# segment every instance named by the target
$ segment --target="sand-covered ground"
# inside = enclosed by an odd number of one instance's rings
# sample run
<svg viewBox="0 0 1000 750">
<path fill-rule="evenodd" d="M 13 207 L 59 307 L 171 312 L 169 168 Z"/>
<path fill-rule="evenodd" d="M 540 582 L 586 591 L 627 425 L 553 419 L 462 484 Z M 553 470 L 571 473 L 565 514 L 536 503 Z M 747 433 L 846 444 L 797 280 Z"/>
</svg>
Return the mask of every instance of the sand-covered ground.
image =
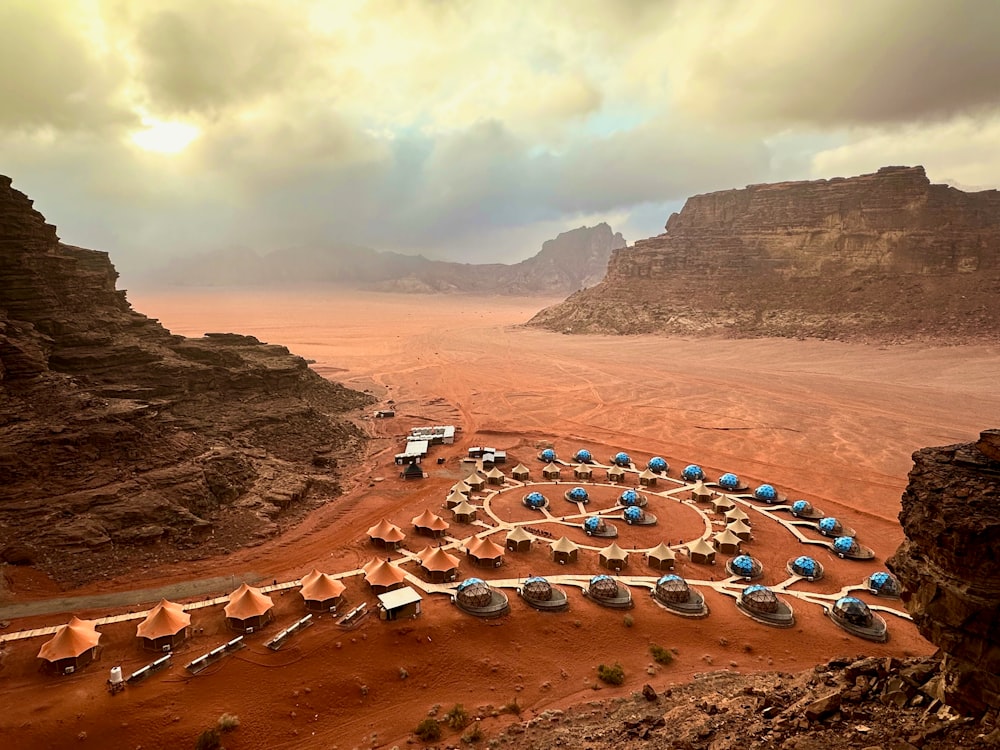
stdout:
<svg viewBox="0 0 1000 750">
<path fill-rule="evenodd" d="M 271 542 L 191 565 L 132 570 L 73 594 L 130 590 L 190 579 L 253 574 L 265 582 L 293 580 L 314 567 L 333 572 L 355 568 L 376 554 L 364 531 L 384 516 L 408 532 L 406 547 L 418 552 L 428 541 L 414 536 L 410 519 L 425 508 L 440 509 L 448 488 L 469 472 L 458 460 L 469 446 L 487 444 L 510 452 L 507 470 L 521 460 L 539 477 L 538 446 L 551 443 L 563 459 L 585 446 L 602 462 L 624 449 L 641 468 L 652 455 L 666 457 L 674 477 L 686 463 L 700 463 L 711 477 L 734 471 L 752 487 L 767 481 L 792 498 L 804 498 L 858 531 L 858 539 L 876 551 L 875 563 L 842 561 L 821 547 L 804 548 L 781 526 L 764 518 L 747 550 L 765 564 L 765 584 L 783 581 L 785 560 L 807 551 L 828 567 L 826 580 L 794 589 L 830 593 L 880 568 L 902 538 L 896 517 L 913 449 L 974 439 L 981 429 L 1000 425 L 1000 350 L 988 347 L 880 347 L 815 341 L 574 337 L 517 327 L 550 300 L 495 297 L 385 295 L 332 290 L 269 292 L 131 290 L 132 305 L 183 335 L 223 330 L 251 334 L 309 358 L 318 372 L 395 402 L 398 418 L 366 422 L 374 435 L 370 456 L 359 456 L 344 496 Z M 512 595 L 509 616 L 484 622 L 462 614 L 442 596 L 426 598 L 419 619 L 389 624 L 372 618 L 348 632 L 326 617 L 273 653 L 262 642 L 303 613 L 298 593 L 276 596 L 276 621 L 240 652 L 194 677 L 182 665 L 227 638 L 220 607 L 196 610 L 193 624 L 204 629 L 176 655 L 174 666 L 112 698 L 103 689 L 109 666 L 121 663 L 127 673 L 150 660 L 136 645 L 133 622 L 103 627 L 101 661 L 68 678 L 44 677 L 35 667 L 40 638 L 8 644 L 0 657 L 0 732 L 5 747 L 186 747 L 223 712 L 240 715 L 241 727 L 224 741 L 230 749 L 266 747 L 368 747 L 400 745 L 433 705 L 501 706 L 517 699 L 525 714 L 591 697 L 598 663 L 620 661 L 627 673 L 623 693 L 649 682 L 659 688 L 711 669 L 801 669 L 834 654 L 918 654 L 933 650 L 906 621 L 888 615 L 891 639 L 877 646 L 839 631 L 815 604 L 793 601 L 797 625 L 786 631 L 755 623 L 736 609 L 731 598 L 705 587 L 710 617 L 693 622 L 668 614 L 636 588 L 632 627 L 625 627 L 623 613 L 599 607 L 571 588 L 568 613 L 538 613 Z M 456 445 L 434 448 L 423 481 L 402 482 L 391 460 L 409 427 L 444 423 L 461 427 Z M 576 566 L 555 566 L 542 543 L 527 553 L 509 556 L 498 572 L 461 565 L 460 578 L 599 573 L 596 551 L 583 550 Z M 677 543 L 701 522 L 686 506 L 652 496 L 649 510 L 661 517 L 656 530 L 633 529 L 618 521 L 622 546 L 649 547 L 661 539 Z M 16 602 L 63 594 L 32 572 L 8 567 L 3 600 Z M 496 514 L 515 523 L 532 517 L 516 503 L 524 493 L 513 489 L 495 503 Z M 724 577 L 722 556 L 714 569 L 681 561 L 676 572 L 695 581 Z M 647 674 L 651 642 L 678 649 L 674 664 Z M 65 623 L 68 613 L 12 622 L 9 629 Z M 347 581 L 349 602 L 376 601 L 356 577 Z M 545 490 L 556 517 L 576 511 L 551 486 Z M 631 556 L 628 575 L 653 575 L 639 554 Z M 510 714 L 483 720 L 487 735 Z M 455 538 L 485 530 L 452 526 Z M 568 536 L 585 545 L 583 532 L 568 528 Z"/>
</svg>

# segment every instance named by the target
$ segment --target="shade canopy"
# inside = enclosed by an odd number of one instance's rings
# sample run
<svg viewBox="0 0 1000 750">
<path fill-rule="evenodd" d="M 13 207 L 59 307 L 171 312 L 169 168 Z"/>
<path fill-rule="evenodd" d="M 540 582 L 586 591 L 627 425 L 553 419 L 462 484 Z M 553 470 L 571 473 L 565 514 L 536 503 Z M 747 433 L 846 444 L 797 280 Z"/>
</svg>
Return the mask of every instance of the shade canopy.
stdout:
<svg viewBox="0 0 1000 750">
<path fill-rule="evenodd" d="M 226 617 L 240 620 L 244 620 L 254 617 L 258 617 L 269 611 L 273 606 L 273 602 L 270 597 L 262 593 L 259 588 L 251 587 L 244 583 L 240 587 L 230 594 L 229 602 L 224 608 Z"/>
<path fill-rule="evenodd" d="M 51 662 L 78 657 L 97 645 L 102 635 L 96 631 L 96 620 L 82 620 L 74 616 L 67 624 L 59 627 L 52 639 L 43 644 L 38 653 L 38 657 Z"/>
<path fill-rule="evenodd" d="M 189 626 L 191 621 L 191 616 L 183 610 L 182 605 L 163 599 L 148 614 L 144 621 L 137 626 L 137 637 L 153 640 L 167 636 L 174 636 Z"/>
</svg>

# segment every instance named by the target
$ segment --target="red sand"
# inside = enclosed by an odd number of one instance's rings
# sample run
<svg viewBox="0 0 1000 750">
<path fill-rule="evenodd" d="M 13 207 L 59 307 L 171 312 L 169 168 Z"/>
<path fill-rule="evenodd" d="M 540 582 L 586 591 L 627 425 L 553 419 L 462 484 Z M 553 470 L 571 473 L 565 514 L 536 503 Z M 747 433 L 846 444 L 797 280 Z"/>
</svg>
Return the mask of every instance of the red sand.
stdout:
<svg viewBox="0 0 1000 750">
<path fill-rule="evenodd" d="M 1000 397 L 995 387 L 1000 351 L 989 347 L 876 347 L 813 341 L 767 340 L 745 341 L 566 336 L 516 327 L 546 302 L 533 299 L 380 295 L 333 290 L 262 293 L 207 291 L 130 293 L 133 305 L 182 335 L 224 330 L 252 334 L 312 359 L 320 373 L 396 401 L 398 419 L 371 421 L 372 455 L 359 458 L 355 481 L 344 497 L 270 543 L 193 565 L 131 571 L 76 593 L 130 589 L 189 578 L 257 571 L 267 579 L 289 580 L 317 567 L 329 573 L 359 566 L 376 554 L 364 532 L 383 515 L 407 531 L 406 547 L 418 552 L 428 541 L 415 535 L 409 520 L 427 506 L 452 520 L 440 507 L 450 485 L 470 473 L 457 462 L 469 445 L 488 444 L 512 452 L 506 470 L 522 460 L 539 479 L 538 445 L 550 441 L 564 460 L 585 446 L 601 461 L 622 449 L 641 467 L 652 454 L 668 459 L 673 476 L 688 462 L 700 463 L 712 477 L 732 470 L 753 487 L 765 481 L 844 520 L 878 556 L 872 565 L 840 560 L 822 548 L 800 546 L 782 527 L 759 520 L 747 551 L 765 563 L 765 584 L 783 580 L 786 559 L 811 553 L 827 567 L 826 580 L 794 589 L 829 593 L 881 567 L 903 537 L 895 520 L 913 449 L 963 441 L 1000 422 Z M 443 597 L 426 598 L 420 619 L 386 624 L 372 618 L 347 633 L 326 617 L 273 653 L 262 642 L 304 613 L 297 590 L 276 598 L 275 621 L 244 650 L 192 678 L 182 665 L 227 638 L 221 607 L 195 611 L 193 625 L 205 628 L 178 653 L 173 667 L 113 697 L 103 690 L 109 666 L 122 663 L 127 673 L 151 660 L 138 649 L 134 622 L 102 627 L 103 654 L 97 663 L 68 678 L 47 677 L 35 670 L 39 639 L 10 643 L 0 658 L 0 737 L 12 748 L 188 746 L 224 712 L 240 715 L 241 727 L 224 739 L 228 748 L 389 746 L 401 743 L 432 705 L 500 706 L 516 698 L 527 713 L 591 697 L 598 663 L 620 661 L 628 674 L 623 688 L 604 688 L 600 696 L 635 690 L 647 681 L 659 688 L 713 668 L 794 670 L 839 654 L 912 654 L 932 651 L 909 623 L 888 616 L 891 640 L 882 646 L 859 640 L 834 627 L 816 606 L 792 599 L 797 625 L 787 632 L 755 623 L 736 610 L 731 598 L 703 588 L 712 613 L 703 621 L 687 621 L 664 612 L 635 588 L 634 626 L 625 627 L 622 613 L 601 608 L 571 588 L 569 613 L 535 613 L 511 593 L 511 615 L 485 623 L 460 613 Z M 456 445 L 434 448 L 425 481 L 402 483 L 391 461 L 409 427 L 441 422 L 462 426 Z M 464 558 L 459 577 L 598 572 L 596 552 L 583 551 L 575 566 L 554 566 L 542 544 L 523 555 L 509 555 L 499 572 L 472 568 Z M 654 497 L 648 509 L 662 518 L 654 529 L 632 529 L 616 518 L 623 547 L 684 538 L 699 522 Z M 6 568 L 14 601 L 54 588 L 37 574 Z M 555 516 L 576 512 L 560 493 L 577 484 L 568 467 L 560 484 L 544 488 Z M 650 643 L 678 648 L 678 660 L 648 676 Z M 518 506 L 522 492 L 512 491 L 495 508 L 512 521 L 541 517 Z M 691 579 L 724 578 L 724 555 L 714 567 L 681 563 L 677 572 Z M 347 580 L 349 602 L 376 601 L 357 578 Z M 625 574 L 653 575 L 640 556 L 633 555 Z M 31 625 L 60 625 L 69 614 L 32 619 Z M 452 524 L 451 536 L 462 537 L 483 529 Z M 510 715 L 484 721 L 487 735 Z M 570 538 L 586 544 L 583 532 L 572 531 Z"/>
</svg>

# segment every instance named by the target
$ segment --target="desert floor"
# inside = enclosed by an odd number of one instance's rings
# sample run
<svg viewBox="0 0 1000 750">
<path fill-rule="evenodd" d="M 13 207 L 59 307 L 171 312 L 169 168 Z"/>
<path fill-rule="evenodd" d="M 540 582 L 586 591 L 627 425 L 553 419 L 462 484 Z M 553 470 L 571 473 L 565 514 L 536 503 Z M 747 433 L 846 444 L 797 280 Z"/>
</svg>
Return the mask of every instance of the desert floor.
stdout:
<svg viewBox="0 0 1000 750">
<path fill-rule="evenodd" d="M 273 292 L 132 290 L 131 304 L 181 335 L 230 330 L 288 346 L 326 376 L 396 403 L 396 420 L 362 419 L 374 437 L 369 456 L 359 456 L 343 496 L 271 542 L 193 565 L 129 571 L 73 595 L 132 590 L 191 579 L 241 575 L 264 582 L 294 580 L 315 567 L 330 573 L 356 568 L 377 554 L 364 532 L 383 516 L 404 528 L 408 550 L 422 550 L 428 540 L 414 536 L 410 518 L 430 507 L 451 521 L 441 505 L 450 486 L 470 472 L 459 460 L 469 446 L 487 444 L 510 452 L 506 472 L 520 460 L 540 478 L 539 447 L 550 443 L 564 460 L 587 447 L 601 464 L 623 449 L 641 469 L 654 454 L 665 457 L 675 478 L 686 463 L 699 463 L 712 478 L 733 471 L 752 487 L 767 481 L 792 499 L 803 498 L 852 527 L 877 556 L 871 563 L 840 560 L 825 548 L 800 545 L 785 528 L 762 518 L 746 551 L 763 561 L 767 585 L 785 580 L 784 561 L 807 552 L 827 567 L 826 579 L 793 590 L 832 593 L 880 569 L 903 537 L 896 518 L 912 450 L 970 440 L 983 428 L 1000 426 L 1000 349 L 985 347 L 864 346 L 821 341 L 571 337 L 518 326 L 551 300 L 494 297 L 389 295 L 329 290 Z M 36 669 L 39 638 L 8 643 L 0 654 L 0 733 L 5 748 L 186 747 L 223 712 L 240 716 L 241 728 L 224 738 L 227 748 L 374 747 L 401 745 L 433 706 L 481 709 L 486 736 L 514 716 L 490 712 L 516 700 L 526 716 L 574 702 L 639 690 L 645 681 L 660 689 L 712 669 L 792 671 L 840 654 L 907 655 L 933 651 L 908 621 L 886 614 L 891 637 L 887 644 L 869 644 L 835 627 L 816 604 L 792 599 L 797 624 L 787 631 L 758 624 L 737 610 L 732 599 L 705 586 L 710 616 L 692 622 L 666 612 L 635 588 L 631 628 L 621 612 L 600 607 L 570 587 L 568 613 L 532 611 L 510 589 L 511 613 L 487 622 L 461 613 L 442 595 L 426 597 L 420 618 L 397 623 L 368 618 L 355 630 L 342 630 L 326 616 L 274 653 L 263 641 L 304 614 L 296 588 L 275 597 L 275 623 L 249 639 L 248 647 L 192 677 L 184 664 L 228 638 L 220 605 L 195 611 L 193 624 L 202 630 L 178 652 L 171 667 L 115 696 L 104 691 L 108 667 L 120 663 L 127 674 L 152 659 L 137 647 L 134 622 L 104 626 L 100 661 L 68 677 L 45 676 Z M 454 423 L 461 428 L 454 445 L 435 447 L 424 465 L 428 479 L 403 483 L 392 460 L 410 426 Z M 463 558 L 459 576 L 515 578 L 529 574 L 597 574 L 597 552 L 583 550 L 575 566 L 555 566 L 544 543 L 523 554 L 508 554 L 500 571 L 476 569 Z M 621 546 L 640 548 L 683 538 L 699 525 L 686 506 L 652 497 L 648 508 L 661 518 L 654 530 L 619 526 Z M 7 570 L 6 602 L 61 594 L 34 575 Z M 625 685 L 595 693 L 596 666 L 619 661 L 627 674 Z M 676 572 L 692 580 L 722 580 L 726 555 L 713 568 L 680 560 Z M 532 518 L 510 491 L 495 510 L 511 522 Z M 574 484 L 565 471 L 561 485 L 546 488 L 555 515 L 575 511 L 558 494 Z M 12 622 L 7 631 L 66 622 L 66 612 Z M 346 580 L 350 605 L 377 600 L 357 577 Z M 678 650 L 670 666 L 654 666 L 648 651 L 654 643 Z M 625 575 L 657 575 L 634 553 Z M 450 533 L 463 538 L 484 529 L 452 525 Z M 112 611 L 76 611 L 92 618 Z"/>
</svg>

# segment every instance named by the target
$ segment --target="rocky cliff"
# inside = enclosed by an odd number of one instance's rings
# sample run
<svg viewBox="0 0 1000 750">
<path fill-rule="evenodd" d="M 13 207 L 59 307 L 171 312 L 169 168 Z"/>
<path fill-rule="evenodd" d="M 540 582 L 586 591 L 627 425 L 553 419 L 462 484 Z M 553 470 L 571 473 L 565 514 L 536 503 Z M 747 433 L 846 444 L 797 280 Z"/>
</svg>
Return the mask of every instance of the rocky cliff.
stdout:
<svg viewBox="0 0 1000 750">
<path fill-rule="evenodd" d="M 361 434 L 342 414 L 367 402 L 368 397 L 324 380 L 285 348 L 235 334 L 208 334 L 199 340 L 176 336 L 130 307 L 107 254 L 66 245 L 8 177 L 0 179 L 0 561 L 34 565 L 68 582 L 96 577 L 137 557 L 201 556 L 264 538 L 277 529 L 275 521 L 337 496 L 340 457 L 361 445 Z"/>
<path fill-rule="evenodd" d="M 1000 709 L 1000 430 L 983 431 L 977 443 L 917 450 L 899 515 L 907 539 L 888 563 L 903 584 L 905 604 L 922 634 L 942 650 L 945 697 L 952 704 L 966 711 L 981 712 L 987 708 Z"/>
<path fill-rule="evenodd" d="M 627 245 L 621 234 L 613 232 L 609 225 L 603 223 L 592 227 L 581 227 L 561 234 L 545 242 L 539 253 L 516 264 L 471 264 L 430 260 L 426 258 L 353 246 L 309 247 L 275 251 L 260 257 L 248 252 L 230 252 L 212 253 L 173 262 L 157 279 L 180 285 L 224 285 L 243 286 L 330 283 L 375 290 L 410 293 L 441 293 L 454 292 L 517 295 L 564 295 L 597 283 L 602 279 L 612 251 Z"/>
<path fill-rule="evenodd" d="M 815 336 L 823 338 L 901 340 L 924 337 L 998 340 L 1000 331 L 1000 193 L 994 190 L 972 193 L 930 183 L 922 167 L 885 167 L 876 173 L 851 178 L 761 185 L 691 197 L 667 222 L 665 233 L 612 253 L 604 282 L 538 314 L 531 324 L 566 332 L 721 334 L 732 336 Z"/>
</svg>

